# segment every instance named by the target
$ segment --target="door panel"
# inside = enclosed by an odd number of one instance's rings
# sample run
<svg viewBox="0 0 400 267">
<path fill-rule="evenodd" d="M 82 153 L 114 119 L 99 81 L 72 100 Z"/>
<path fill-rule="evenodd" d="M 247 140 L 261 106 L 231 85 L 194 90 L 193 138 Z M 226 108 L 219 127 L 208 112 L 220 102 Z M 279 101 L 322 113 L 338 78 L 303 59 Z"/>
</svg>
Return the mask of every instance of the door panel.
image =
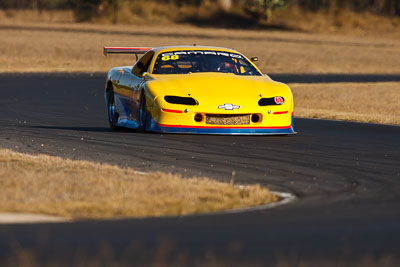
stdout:
<svg viewBox="0 0 400 267">
<path fill-rule="evenodd" d="M 123 92 L 124 97 L 121 98 L 125 108 L 126 115 L 126 119 L 134 121 L 138 123 L 138 118 L 137 114 L 138 106 L 140 105 L 139 100 L 140 102 L 140 96 L 138 96 L 138 85 L 143 82 L 143 78 L 138 77 L 132 74 L 130 69 L 127 69 L 121 77 L 120 82 L 121 92 Z"/>
<path fill-rule="evenodd" d="M 129 125 L 138 125 L 140 122 L 140 111 L 139 113 L 140 105 L 140 89 L 144 81 L 142 74 L 148 70 L 151 61 L 154 55 L 154 51 L 149 51 L 134 65 L 132 69 L 128 67 L 121 68 L 119 71 L 122 74 L 119 78 L 116 91 L 118 100 L 116 102 L 117 107 L 120 112 L 120 120 L 128 120 L 135 123 Z"/>
</svg>

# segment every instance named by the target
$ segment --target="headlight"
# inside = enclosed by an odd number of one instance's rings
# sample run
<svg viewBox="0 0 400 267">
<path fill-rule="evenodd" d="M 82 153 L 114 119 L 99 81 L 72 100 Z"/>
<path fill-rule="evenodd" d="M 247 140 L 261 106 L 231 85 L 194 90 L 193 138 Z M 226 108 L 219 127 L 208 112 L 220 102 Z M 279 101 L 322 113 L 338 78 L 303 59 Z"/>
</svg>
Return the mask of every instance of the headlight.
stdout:
<svg viewBox="0 0 400 267">
<path fill-rule="evenodd" d="M 258 101 L 258 105 L 261 106 L 279 105 L 282 105 L 284 103 L 285 99 L 283 97 L 279 96 L 275 97 L 269 98 L 262 98 Z"/>
<path fill-rule="evenodd" d="M 191 97 L 187 97 L 171 96 L 164 96 L 164 100 L 169 103 L 173 104 L 190 105 L 196 105 L 198 104 L 196 100 L 195 99 Z"/>
</svg>

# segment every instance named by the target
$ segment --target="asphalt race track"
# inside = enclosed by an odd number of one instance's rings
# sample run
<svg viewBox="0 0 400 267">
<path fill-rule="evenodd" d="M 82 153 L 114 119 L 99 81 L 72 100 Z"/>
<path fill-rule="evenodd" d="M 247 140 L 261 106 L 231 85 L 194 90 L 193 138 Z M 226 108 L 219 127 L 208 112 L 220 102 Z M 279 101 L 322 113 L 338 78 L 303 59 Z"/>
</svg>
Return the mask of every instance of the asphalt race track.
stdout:
<svg viewBox="0 0 400 267">
<path fill-rule="evenodd" d="M 236 183 L 258 183 L 276 190 L 294 193 L 298 199 L 290 204 L 272 209 L 245 213 L 140 219 L 107 220 L 33 225 L 0 225 L 0 265 L 13 265 L 14 260 L 42 265 L 70 265 L 96 263 L 100 265 L 132 264 L 155 265 L 165 263 L 169 265 L 231 265 L 332 266 L 394 266 L 400 264 L 400 127 L 306 119 L 295 119 L 295 128 L 298 134 L 294 136 L 226 136 L 137 133 L 133 131 L 112 132 L 108 129 L 103 94 L 104 74 L 1 74 L 0 79 L 0 145 L 18 151 L 55 155 L 75 159 L 84 159 L 133 167 L 142 171 L 159 170 L 180 173 L 184 176 L 203 175 L 222 180 L 230 180 L 234 171 Z M 399 80 L 399 76 L 345 76 L 336 77 L 339 81 L 376 80 Z M 282 80 L 308 82 L 299 76 L 281 75 Z M 323 79 L 334 80 L 335 76 L 324 76 Z M 320 78 L 315 75 L 311 75 L 312 82 Z"/>
</svg>

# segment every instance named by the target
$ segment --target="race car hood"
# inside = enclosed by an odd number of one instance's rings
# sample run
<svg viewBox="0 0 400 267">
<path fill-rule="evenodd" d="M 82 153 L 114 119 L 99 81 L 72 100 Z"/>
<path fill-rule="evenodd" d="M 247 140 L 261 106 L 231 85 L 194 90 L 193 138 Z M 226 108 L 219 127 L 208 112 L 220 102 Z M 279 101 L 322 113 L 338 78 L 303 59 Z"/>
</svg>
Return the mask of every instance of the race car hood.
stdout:
<svg viewBox="0 0 400 267">
<path fill-rule="evenodd" d="M 273 81 L 267 76 L 245 76 L 223 73 L 192 73 L 194 74 L 170 75 L 159 75 L 149 74 L 146 76 L 147 82 L 146 87 L 156 102 L 158 98 L 164 98 L 164 96 L 190 97 L 195 99 L 199 106 L 204 110 L 210 109 L 211 112 L 217 107 L 222 105 L 229 104 L 241 106 L 241 112 L 253 110 L 258 106 L 258 101 L 262 98 L 267 98 L 281 96 L 286 100 L 284 106 L 292 105 L 292 94 L 289 88 L 284 84 Z M 161 102 L 158 104 L 164 106 Z"/>
</svg>

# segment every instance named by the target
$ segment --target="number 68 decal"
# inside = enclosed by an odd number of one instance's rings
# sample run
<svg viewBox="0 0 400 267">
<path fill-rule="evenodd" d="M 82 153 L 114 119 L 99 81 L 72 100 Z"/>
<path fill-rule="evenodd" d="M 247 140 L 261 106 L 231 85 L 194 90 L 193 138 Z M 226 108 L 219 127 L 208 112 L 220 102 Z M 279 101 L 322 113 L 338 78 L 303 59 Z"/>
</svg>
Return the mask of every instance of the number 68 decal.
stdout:
<svg viewBox="0 0 400 267">
<path fill-rule="evenodd" d="M 173 60 L 177 60 L 179 59 L 179 55 L 174 55 L 170 56 L 168 55 L 169 56 L 164 56 L 161 58 L 163 62 L 164 61 Z"/>
</svg>

